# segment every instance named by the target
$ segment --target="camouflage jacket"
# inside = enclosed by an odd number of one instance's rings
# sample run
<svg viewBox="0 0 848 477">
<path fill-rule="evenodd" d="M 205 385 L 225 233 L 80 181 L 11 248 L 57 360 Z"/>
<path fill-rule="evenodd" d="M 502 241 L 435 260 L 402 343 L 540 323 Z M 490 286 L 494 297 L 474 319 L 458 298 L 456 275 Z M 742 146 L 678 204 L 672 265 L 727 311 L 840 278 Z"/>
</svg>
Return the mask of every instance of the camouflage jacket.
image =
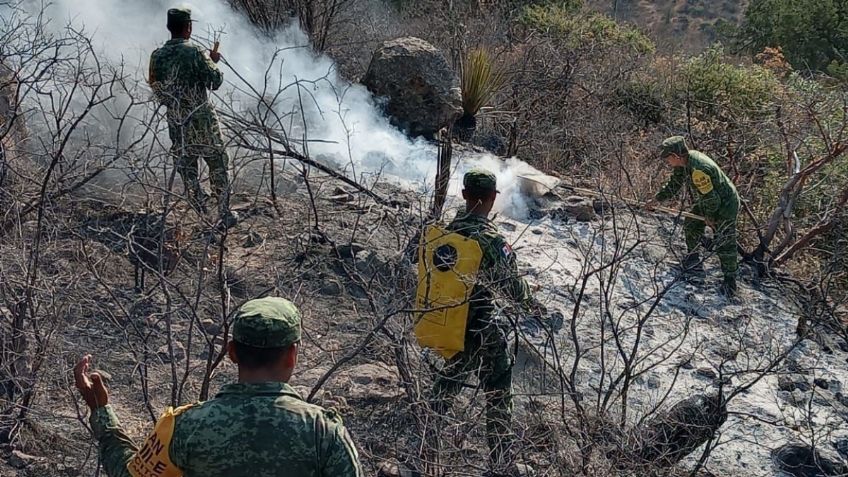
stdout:
<svg viewBox="0 0 848 477">
<path fill-rule="evenodd" d="M 530 312 L 533 301 L 527 282 L 518 272 L 515 254 L 508 242 L 498 231 L 494 223 L 488 218 L 460 211 L 455 218 L 448 226 L 448 230 L 477 241 L 483 253 L 479 276 L 471 297 L 469 315 L 469 326 L 476 320 L 487 320 L 494 309 L 493 302 L 497 297 L 502 296 L 526 312 Z"/>
<path fill-rule="evenodd" d="M 307 403 L 286 383 L 267 382 L 263 383 L 241 383 L 225 385 L 213 400 L 189 406 L 177 415 L 169 451 L 170 460 L 182 471 L 184 477 L 242 476 L 253 477 L 268 475 L 283 477 L 362 477 L 356 449 L 340 418 L 335 412 Z M 110 405 L 96 409 L 90 418 L 91 426 L 98 441 L 104 468 L 110 477 L 128 477 L 127 464 L 139 450 L 123 430 Z"/>
<path fill-rule="evenodd" d="M 151 54 L 149 66 L 149 82 L 154 93 L 159 101 L 168 108 L 169 120 L 183 122 L 186 118 L 196 115 L 212 114 L 213 110 L 208 98 L 207 90 L 216 90 L 222 85 L 223 75 L 214 62 L 206 55 L 201 47 L 185 39 L 171 39 Z"/>
<path fill-rule="evenodd" d="M 689 152 L 688 163 L 685 167 L 675 167 L 672 175 L 656 196 L 657 200 L 661 201 L 671 198 L 678 192 L 685 182 L 689 184 L 694 202 L 694 211 L 714 220 L 728 220 L 735 219 L 738 213 L 739 199 L 735 186 L 714 161 L 704 154 L 694 150 Z"/>
</svg>

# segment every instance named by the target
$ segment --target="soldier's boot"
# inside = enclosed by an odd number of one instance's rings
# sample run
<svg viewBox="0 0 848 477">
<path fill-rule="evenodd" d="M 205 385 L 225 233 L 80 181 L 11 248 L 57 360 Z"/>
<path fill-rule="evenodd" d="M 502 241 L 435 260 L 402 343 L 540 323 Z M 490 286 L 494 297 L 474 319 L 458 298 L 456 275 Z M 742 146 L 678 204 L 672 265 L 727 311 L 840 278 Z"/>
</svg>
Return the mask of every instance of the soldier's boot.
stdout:
<svg viewBox="0 0 848 477">
<path fill-rule="evenodd" d="M 686 280 L 687 281 L 693 283 L 702 283 L 706 277 L 704 266 L 699 253 L 697 252 L 689 252 L 684 258 L 680 264 L 680 268 Z"/>
<path fill-rule="evenodd" d="M 219 216 L 221 225 L 226 228 L 230 228 L 236 225 L 239 219 L 238 214 L 230 210 L 229 205 L 229 192 L 225 190 L 224 192 L 217 194 Z"/>
<path fill-rule="evenodd" d="M 723 281 L 722 285 L 721 285 L 719 290 L 722 295 L 727 298 L 732 298 L 736 296 L 737 292 L 737 282 L 736 277 L 732 276 L 726 276 Z"/>
<path fill-rule="evenodd" d="M 187 198 L 190 205 L 198 214 L 203 215 L 207 214 L 207 208 L 206 204 L 209 198 L 208 194 L 205 193 L 199 183 L 199 182 L 192 184 L 187 184 L 186 187 Z"/>
</svg>

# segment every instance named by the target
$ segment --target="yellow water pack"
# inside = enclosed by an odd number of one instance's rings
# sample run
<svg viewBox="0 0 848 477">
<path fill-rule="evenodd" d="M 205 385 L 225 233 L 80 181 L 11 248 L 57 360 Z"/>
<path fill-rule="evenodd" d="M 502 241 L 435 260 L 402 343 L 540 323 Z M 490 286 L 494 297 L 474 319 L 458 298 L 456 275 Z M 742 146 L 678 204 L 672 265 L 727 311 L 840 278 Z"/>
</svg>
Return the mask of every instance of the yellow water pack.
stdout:
<svg viewBox="0 0 848 477">
<path fill-rule="evenodd" d="M 418 317 L 414 330 L 420 346 L 434 349 L 445 358 L 449 358 L 464 350 L 464 340 L 469 308 L 469 299 L 478 274 L 483 254 L 478 242 L 458 234 L 446 231 L 435 225 L 427 226 L 427 229 L 419 248 L 417 299 L 417 308 L 422 311 Z"/>
<path fill-rule="evenodd" d="M 169 450 L 174 430 L 176 416 L 193 405 L 187 405 L 175 409 L 168 407 L 157 422 L 154 431 L 146 440 L 142 447 L 127 464 L 128 473 L 134 477 L 182 477 L 182 471 L 170 461 Z"/>
</svg>

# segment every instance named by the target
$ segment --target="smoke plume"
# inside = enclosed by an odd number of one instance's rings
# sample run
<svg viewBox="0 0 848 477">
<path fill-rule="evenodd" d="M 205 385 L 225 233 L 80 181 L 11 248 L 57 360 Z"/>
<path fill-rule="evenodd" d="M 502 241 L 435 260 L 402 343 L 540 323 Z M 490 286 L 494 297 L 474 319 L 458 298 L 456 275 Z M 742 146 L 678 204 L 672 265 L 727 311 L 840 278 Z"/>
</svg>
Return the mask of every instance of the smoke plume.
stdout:
<svg viewBox="0 0 848 477">
<path fill-rule="evenodd" d="M 221 0 L 205 0 L 189 4 L 155 0 L 138 1 L 120 0 L 56 0 L 46 8 L 54 28 L 62 28 L 70 24 L 89 33 L 102 59 L 114 64 L 121 64 L 140 85 L 144 84 L 150 53 L 170 37 L 165 25 L 167 9 L 179 5 L 192 7 L 194 22 L 193 41 L 208 47 L 217 39 L 225 60 L 220 66 L 224 72 L 225 83 L 212 99 L 216 106 L 232 111 L 256 111 L 259 95 L 265 99 L 279 116 L 290 119 L 290 123 L 277 125 L 294 139 L 309 139 L 309 155 L 315 159 L 334 166 L 349 176 L 361 181 L 378 174 L 422 191 L 431 190 L 436 168 L 436 148 L 423 140 L 409 138 L 390 124 L 380 111 L 371 95 L 362 85 L 350 83 L 339 75 L 331 59 L 314 53 L 307 38 L 295 21 L 271 38 L 259 32 L 242 16 Z M 455 154 L 450 191 L 455 196 L 460 190 L 461 175 L 472 166 L 487 167 L 497 174 L 501 193 L 495 209 L 516 218 L 526 215 L 527 204 L 517 184 L 516 174 L 539 172 L 517 159 L 503 161 L 489 154 Z M 43 4 L 34 1 L 31 5 L 34 14 Z"/>
</svg>

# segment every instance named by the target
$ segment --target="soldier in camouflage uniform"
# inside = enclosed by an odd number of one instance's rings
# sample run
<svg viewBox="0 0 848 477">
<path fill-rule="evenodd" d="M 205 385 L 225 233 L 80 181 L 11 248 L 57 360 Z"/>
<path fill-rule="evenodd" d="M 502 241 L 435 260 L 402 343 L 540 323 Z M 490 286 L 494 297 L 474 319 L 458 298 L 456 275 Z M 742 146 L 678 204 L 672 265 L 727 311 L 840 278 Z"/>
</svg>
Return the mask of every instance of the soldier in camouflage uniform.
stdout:
<svg viewBox="0 0 848 477">
<path fill-rule="evenodd" d="M 216 90 L 222 85 L 223 75 L 216 65 L 221 55 L 216 51 L 210 51 L 208 57 L 201 47 L 189 41 L 192 30 L 191 10 L 187 8 L 171 8 L 167 14 L 167 26 L 173 37 L 151 54 L 149 66 L 149 82 L 158 100 L 167 107 L 168 130 L 171 141 L 171 153 L 175 158 L 178 171 L 184 183 L 189 200 L 200 210 L 204 210 L 205 195 L 198 180 L 198 162 L 201 157 L 209 167 L 212 188 L 217 200 L 221 217 L 229 226 L 235 222 L 235 216 L 229 212 L 229 183 L 227 171 L 228 158 L 224 145 L 217 116 L 209 99 L 207 90 Z"/>
<path fill-rule="evenodd" d="M 649 205 L 674 197 L 685 183 L 689 184 L 694 203 L 692 213 L 706 217 L 707 222 L 689 218 L 685 219 L 683 227 L 688 253 L 683 263 L 684 269 L 689 273 L 703 274 L 703 265 L 698 249 L 707 224 L 714 230 L 715 251 L 720 261 L 724 278 L 721 288 L 722 293 L 728 296 L 735 295 L 737 288 L 736 278 L 738 266 L 737 251 L 737 216 L 740 203 L 735 186 L 714 161 L 699 151 L 689 150 L 683 137 L 675 136 L 665 140 L 661 147 L 661 156 L 675 169 L 671 177 Z"/>
<path fill-rule="evenodd" d="M 287 383 L 295 368 L 301 335 L 301 319 L 297 308 L 286 299 L 271 297 L 248 301 L 239 310 L 232 326 L 232 340 L 228 344 L 228 355 L 238 366 L 239 383 L 225 385 L 213 400 L 167 410 L 144 445 L 140 449 L 123 430 L 109 401 L 107 392 L 99 373 L 87 373 L 91 356 L 84 357 L 74 369 L 76 385 L 91 410 L 90 425 L 99 443 L 102 464 L 110 477 L 182 475 L 186 477 L 240 476 L 249 477 L 268 475 L 283 477 L 361 477 L 362 473 L 356 449 L 338 414 L 305 402 Z M 172 416 L 173 433 L 168 446 L 156 437 L 168 415 Z M 147 468 L 150 472 L 138 472 L 139 468 Z"/>
<path fill-rule="evenodd" d="M 507 340 L 509 325 L 504 318 L 495 313 L 494 300 L 504 298 L 523 311 L 540 317 L 543 307 L 532 299 L 528 284 L 518 273 L 515 254 L 506 240 L 488 218 L 497 195 L 495 174 L 483 169 L 474 169 L 465 174 L 463 181 L 466 207 L 448 226 L 448 230 L 476 240 L 483 253 L 478 279 L 471 295 L 464 350 L 447 361 L 434 385 L 435 411 L 444 414 L 448 401 L 461 390 L 469 375 L 476 374 L 486 397 L 486 425 L 493 475 L 511 472 L 513 455 L 511 423 L 513 406 L 512 393 L 512 374 L 513 358 Z"/>
</svg>

